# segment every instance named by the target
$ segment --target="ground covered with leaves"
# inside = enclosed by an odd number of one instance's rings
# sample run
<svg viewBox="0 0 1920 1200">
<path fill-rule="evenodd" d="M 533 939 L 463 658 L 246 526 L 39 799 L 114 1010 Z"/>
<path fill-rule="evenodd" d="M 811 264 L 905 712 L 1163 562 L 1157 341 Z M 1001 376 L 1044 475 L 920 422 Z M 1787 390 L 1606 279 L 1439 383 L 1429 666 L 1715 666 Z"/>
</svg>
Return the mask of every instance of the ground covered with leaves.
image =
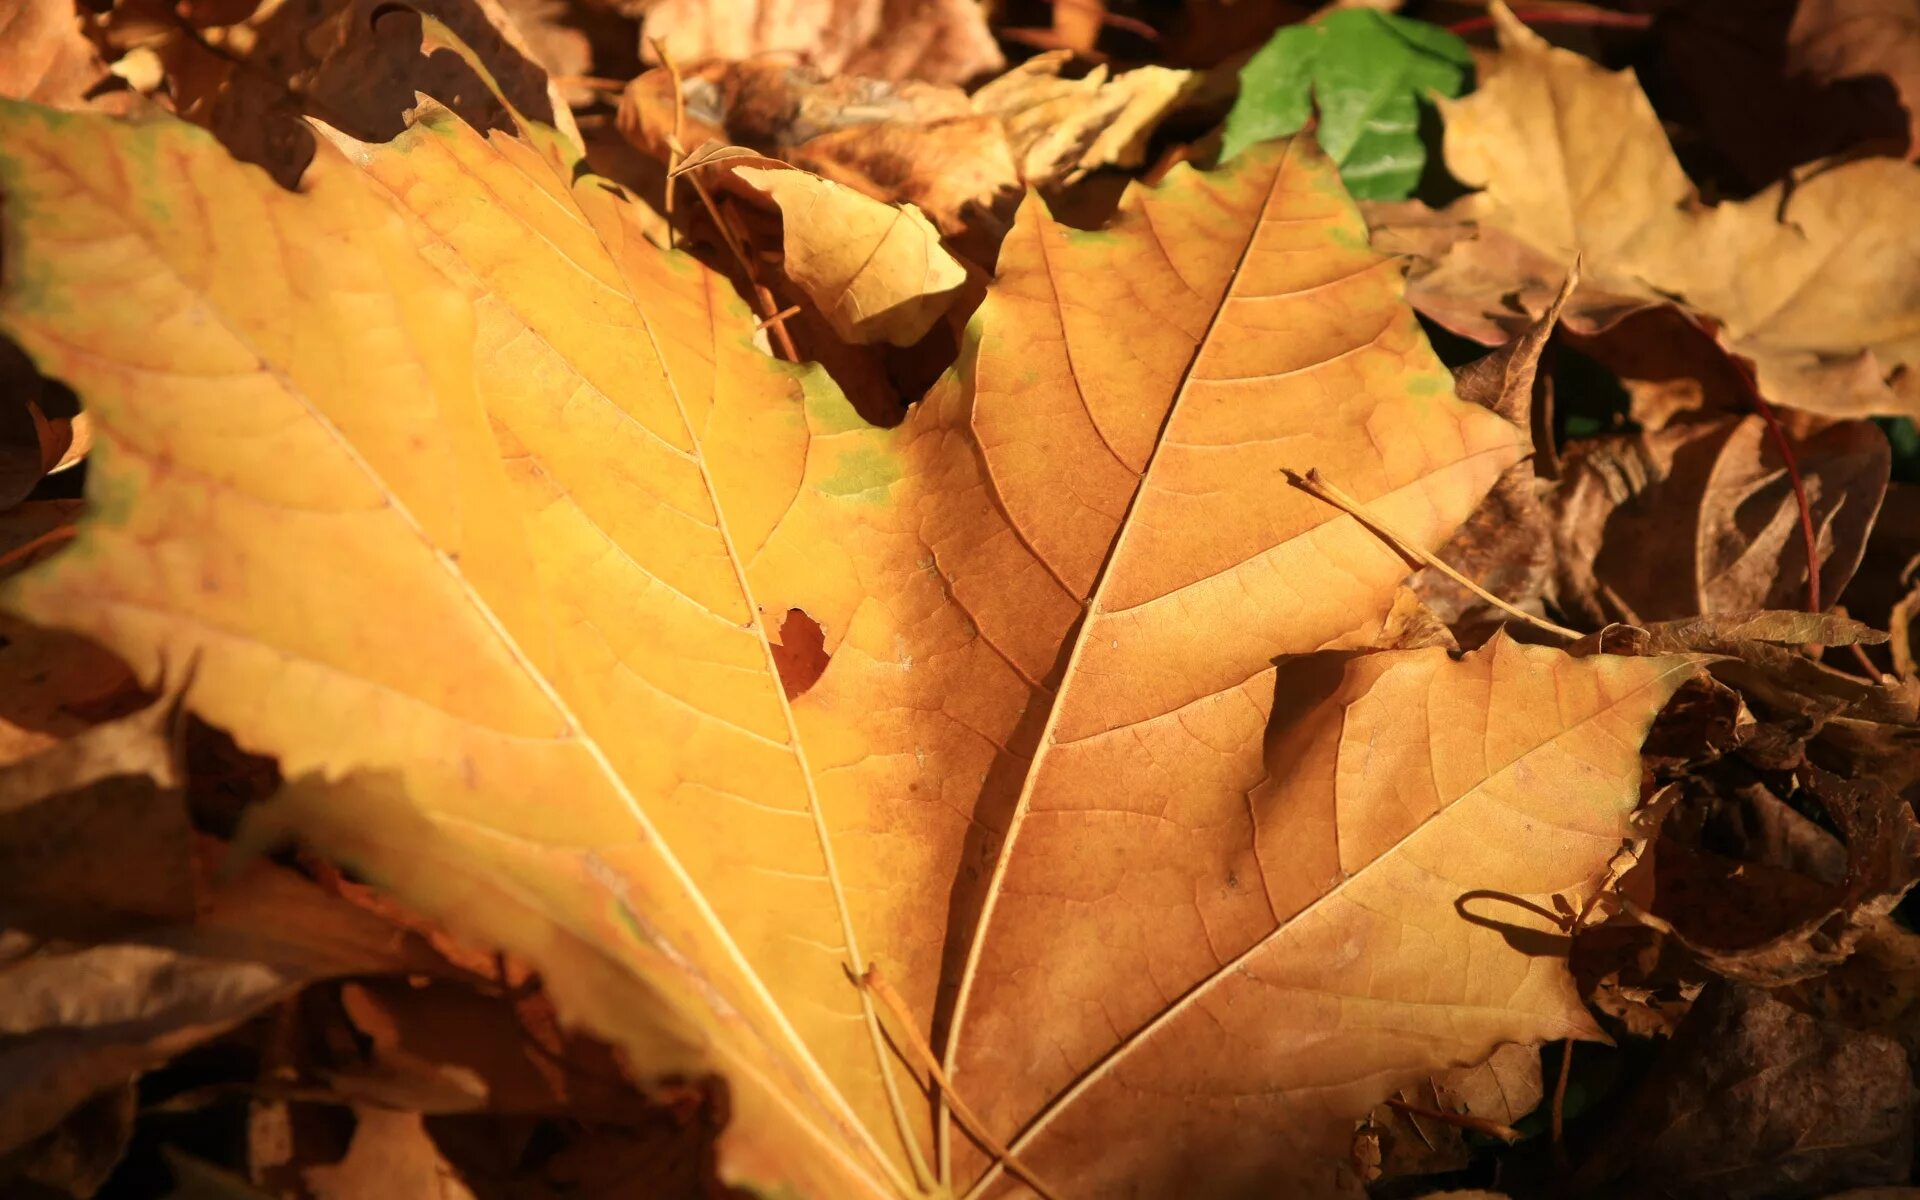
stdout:
<svg viewBox="0 0 1920 1200">
<path fill-rule="evenodd" d="M 1182 0 L 0 0 L 0 1193 L 11 1196 L 485 1200 L 1588 1196 L 1912 1199 L 1920 1104 L 1920 678 L 1920 5 L 1913 0 L 1624 0 L 1612 4 Z"/>
</svg>

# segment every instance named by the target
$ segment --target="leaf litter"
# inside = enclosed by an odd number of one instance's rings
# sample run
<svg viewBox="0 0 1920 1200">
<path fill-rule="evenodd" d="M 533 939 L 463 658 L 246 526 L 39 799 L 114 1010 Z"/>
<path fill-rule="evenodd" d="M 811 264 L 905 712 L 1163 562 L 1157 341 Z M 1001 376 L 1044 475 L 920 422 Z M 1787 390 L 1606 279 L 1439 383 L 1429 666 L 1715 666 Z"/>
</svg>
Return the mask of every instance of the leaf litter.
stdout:
<svg viewBox="0 0 1920 1200">
<path fill-rule="evenodd" d="M 10 1186 L 73 1195 L 487 1196 L 970 1196 L 1831 1194 L 1912 1183 L 1914 954 L 1905 897 L 1920 872 L 1920 686 L 1911 675 L 1920 518 L 1913 491 L 1911 164 L 1864 148 L 1744 200 L 1673 154 L 1660 104 L 1614 68 L 1656 27 L 1601 6 L 1465 17 L 1435 5 L 1024 10 L 931 5 L 192 3 L 27 3 L 0 52 L 0 323 L 11 359 L 0 422 L 0 946 L 0 1169 Z M 1779 56 L 1821 76 L 1899 75 L 1902 45 L 1846 43 L 1843 6 L 1806 3 Z"/>
</svg>

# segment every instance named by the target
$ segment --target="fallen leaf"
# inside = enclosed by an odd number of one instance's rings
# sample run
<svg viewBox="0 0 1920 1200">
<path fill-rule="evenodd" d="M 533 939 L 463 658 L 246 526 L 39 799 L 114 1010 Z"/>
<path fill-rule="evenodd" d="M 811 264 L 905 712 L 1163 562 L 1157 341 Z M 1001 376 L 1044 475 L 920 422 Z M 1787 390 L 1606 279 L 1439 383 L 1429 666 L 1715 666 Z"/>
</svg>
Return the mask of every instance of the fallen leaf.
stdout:
<svg viewBox="0 0 1920 1200">
<path fill-rule="evenodd" d="M 430 100 L 391 144 L 326 135 L 298 194 L 282 190 L 190 127 L 0 109 L 10 273 L 0 324 L 90 404 L 106 451 L 89 470 L 95 509 L 73 548 L 8 585 L 8 608 L 91 633 L 150 675 L 162 661 L 197 664 L 186 703 L 280 765 L 287 788 L 249 819 L 248 840 L 294 834 L 428 914 L 535 963 L 561 1012 L 612 1040 L 647 1076 L 723 1077 L 732 1111 L 719 1162 L 725 1179 L 831 1197 L 903 1194 L 933 1137 L 915 1093 L 849 973 L 877 960 L 899 984 L 921 1036 L 951 1042 L 959 1087 L 1035 1162 L 1102 1188 L 1327 1174 L 1329 1140 L 1403 1079 L 1482 1058 L 1498 1043 L 1591 1033 L 1563 965 L 1525 951 L 1542 930 L 1470 922 L 1454 906 L 1465 889 L 1586 896 L 1630 827 L 1641 731 L 1690 666 L 1669 660 L 1568 657 L 1499 641 L 1459 664 L 1431 650 L 1358 658 L 1304 706 L 1273 660 L 1379 630 L 1407 565 L 1356 521 L 1281 483 L 1286 470 L 1326 470 L 1424 547 L 1441 541 L 1524 446 L 1499 416 L 1458 401 L 1330 165 L 1304 140 L 1251 151 L 1212 176 L 1178 167 L 1160 188 L 1132 190 L 1106 231 L 1069 231 L 1026 202 L 958 367 L 895 429 L 866 428 L 815 372 L 756 353 L 724 279 L 645 240 L 631 206 L 542 125 L 483 135 Z M 788 699 L 760 617 L 800 609 L 824 630 L 825 672 Z M 1131 885 L 1067 920 L 1054 899 L 1108 872 Z M 1402 774 L 1359 770 L 1343 733 L 1366 724 Z M 1219 1099 L 1181 1106 L 1175 1139 L 1149 1080 Z M 942 1040 L 942 989 L 970 1014 Z M 1264 1112 L 1225 1095 L 1258 1074 Z M 1085 936 L 1102 919 L 1139 941 Z M 112 237 L 111 259 L 70 247 Z"/>
<path fill-rule="evenodd" d="M 1438 551 L 1439 559 L 1497 597 L 1524 611 L 1544 615 L 1542 600 L 1548 595 L 1554 563 L 1550 520 L 1541 498 L 1547 489 L 1537 476 L 1533 458 L 1508 467 L 1480 505 Z M 1578 280 L 1570 273 L 1557 301 L 1526 331 L 1497 350 L 1454 370 L 1455 389 L 1463 399 L 1480 404 L 1524 430 L 1543 425 L 1535 403 L 1535 383 L 1539 359 L 1557 325 L 1561 307 Z M 1413 589 L 1441 620 L 1476 644 L 1513 616 L 1439 570 L 1428 567 L 1415 577 Z M 1542 428 L 1534 436 L 1551 444 L 1551 430 Z"/>
<path fill-rule="evenodd" d="M 1241 93 L 1226 121 L 1220 154 L 1226 161 L 1255 142 L 1296 133 L 1318 112 L 1315 138 L 1337 164 L 1349 192 L 1360 200 L 1400 199 L 1412 194 L 1427 157 L 1419 133 L 1419 104 L 1433 94 L 1451 98 L 1459 95 L 1473 63 L 1464 41 L 1436 25 L 1404 19 L 1372 7 L 1342 7 L 1318 20 L 1284 27 L 1240 69 Z"/>
<path fill-rule="evenodd" d="M 1701 997 L 1673 1041 L 1673 1046 L 1627 1103 L 1593 1159 L 1582 1167 L 1579 1183 L 1612 1195 L 1646 1191 L 1752 1197 L 1821 1196 L 1849 1186 L 1905 1183 L 1912 1165 L 1914 1090 L 1905 1052 L 1895 1041 L 1801 1013 L 1763 990 L 1719 983 Z"/>
<path fill-rule="evenodd" d="M 311 116 L 354 136 L 381 140 L 400 132 L 419 92 L 439 97 L 477 127 L 510 127 L 506 106 L 552 124 L 563 138 L 577 145 L 581 139 L 571 113 L 501 0 L 412 0 L 401 6 L 378 0 L 296 0 L 240 7 L 229 24 L 201 30 L 174 17 L 168 4 L 157 15 L 124 0 L 108 20 L 116 44 L 154 54 L 161 62 L 173 111 L 211 130 L 237 158 L 266 167 L 284 187 L 295 188 L 313 151 L 313 136 L 304 120 Z M 421 18 L 449 27 L 467 49 L 464 54 L 422 46 Z"/>
<path fill-rule="evenodd" d="M 1535 1046 L 1503 1045 L 1483 1063 L 1442 1073 L 1394 1097 L 1408 1104 L 1512 1127 L 1534 1110 L 1544 1097 L 1539 1050 Z M 1466 1168 L 1474 1154 L 1461 1127 L 1419 1113 L 1382 1105 L 1369 1118 L 1382 1132 L 1383 1156 L 1381 1171 L 1383 1178 L 1442 1173 Z"/>
<path fill-rule="evenodd" d="M 621 95 L 617 127 L 628 141 L 665 164 L 671 157 L 669 142 L 677 121 L 682 148 L 713 141 L 737 143 L 788 162 L 883 201 L 914 203 L 948 235 L 957 235 L 980 223 L 989 227 L 988 247 L 997 246 L 1021 182 L 1001 121 L 975 110 L 966 94 L 953 87 L 842 76 L 824 79 L 816 70 L 777 62 L 714 63 L 682 74 L 676 106 L 673 73 L 661 68 L 634 79 Z"/>
<path fill-rule="evenodd" d="M 29 1172 L 74 1175 L 109 1171 L 119 1151 L 109 1155 L 83 1134 L 91 1101 L 320 977 L 376 970 L 422 969 L 432 961 L 403 944 L 397 930 L 330 899 L 281 868 L 259 863 L 230 885 L 209 887 L 195 848 L 176 757 L 178 709 L 158 702 L 131 716 L 90 729 L 33 756 L 0 765 L 0 1042 L 0 1156 L 18 1166 L 22 1146 Z"/>
<path fill-rule="evenodd" d="M 675 62 L 695 65 L 714 59 L 734 62 L 772 55 L 796 56 L 827 75 L 861 75 L 890 80 L 912 79 L 958 85 L 1002 68 L 1004 60 L 987 27 L 983 7 L 970 0 L 657 0 L 645 7 L 645 36 L 659 41 Z"/>
<path fill-rule="evenodd" d="M 1920 311 L 1911 282 L 1920 275 L 1920 232 L 1906 216 L 1920 205 L 1920 173 L 1903 162 L 1873 158 L 1810 171 L 1747 200 L 1704 207 L 1665 139 L 1658 118 L 1630 72 L 1609 73 L 1590 60 L 1548 44 L 1495 4 L 1502 50 L 1485 65 L 1477 91 L 1460 100 L 1442 101 L 1447 168 L 1463 182 L 1483 190 L 1454 203 L 1445 215 L 1464 236 L 1414 270 L 1414 303 L 1455 329 L 1491 341 L 1490 328 L 1523 326 L 1548 300 L 1575 255 L 1584 256 L 1586 278 L 1565 316 L 1571 327 L 1589 332 L 1633 309 L 1673 301 L 1715 327 L 1728 351 L 1752 362 L 1761 395 L 1777 403 L 1835 417 L 1920 414 Z M 1377 214 L 1388 223 L 1409 219 L 1406 209 Z"/>
<path fill-rule="evenodd" d="M 1912 0 L 1799 0 L 1788 35 L 1789 65 L 1825 81 L 1870 75 L 1883 75 L 1894 84 L 1909 115 L 1909 156 L 1920 155 L 1920 4 Z"/>
<path fill-rule="evenodd" d="M 1699 615 L 1801 607 L 1807 601 L 1807 554 L 1793 482 L 1763 417 L 1749 416 L 1669 425 L 1655 432 L 1584 440 L 1568 447 L 1557 483 L 1545 502 L 1550 514 L 1555 563 L 1554 599 L 1558 609 L 1594 626 L 1610 620 L 1662 621 Z M 1885 487 L 1889 460 L 1884 435 L 1868 422 L 1842 422 L 1798 443 L 1795 455 L 1817 538 L 1821 604 L 1837 601 L 1857 566 Z"/>
<path fill-rule="evenodd" d="M 920 341 L 953 303 L 968 274 L 941 245 L 939 233 L 915 207 L 885 205 L 857 191 L 779 162 L 753 156 L 724 162 L 721 168 L 772 199 L 783 215 L 783 272 L 811 299 L 842 339 L 860 344 L 882 341 L 905 347 Z"/>
<path fill-rule="evenodd" d="M 1036 56 L 980 88 L 971 98 L 974 108 L 1002 120 L 1023 180 L 1030 185 L 1071 182 L 1089 171 L 1106 166 L 1133 167 L 1144 163 L 1147 143 L 1157 126 L 1197 90 L 1201 82 L 1194 72 L 1150 66 L 1111 75 L 1103 64 L 1079 79 L 1065 79 L 1061 73 L 1071 56 L 1058 51 Z"/>
<path fill-rule="evenodd" d="M 0 14 L 0 97 L 63 107 L 82 107 L 89 93 L 108 78 L 107 68 L 94 44 L 82 33 L 79 15 L 72 0 L 12 0 Z"/>
<path fill-rule="evenodd" d="M 1748 863 L 1729 867 L 1719 855 L 1664 850 L 1655 873 L 1661 893 L 1680 888 L 1693 893 L 1684 899 L 1658 895 L 1655 904 L 1675 919 L 1654 918 L 1716 972 L 1744 983 L 1774 988 L 1812 977 L 1850 957 L 1860 938 L 1891 911 L 1920 875 L 1920 827 L 1907 803 L 1872 781 L 1848 782 L 1812 767 L 1804 768 L 1810 792 L 1819 799 L 1846 840 L 1845 875 L 1830 882 L 1781 868 L 1761 872 Z"/>
<path fill-rule="evenodd" d="M 993 1129 L 1026 1129 L 1008 1144 L 1051 1179 L 1124 1180 L 1144 1195 L 1173 1194 L 1185 1178 L 1281 1180 L 1301 1195 L 1332 1194 L 1340 1185 L 1352 1117 L 1337 1118 L 1427 1076 L 1378 1056 L 1397 1038 L 1411 1038 L 1431 1066 L 1479 1062 L 1502 1042 L 1596 1035 L 1562 968 L 1542 969 L 1565 937 L 1505 895 L 1541 902 L 1567 890 L 1575 909 L 1627 835 L 1639 788 L 1628 767 L 1647 723 L 1691 669 L 1684 660 L 1574 659 L 1500 637 L 1457 662 L 1441 649 L 1313 660 L 1256 677 L 1259 697 L 1275 692 L 1263 764 L 1233 764 L 1236 774 L 1161 809 L 1117 804 L 1111 782 L 1136 772 L 1199 771 L 1213 752 L 1176 734 L 1159 734 L 1137 750 L 1095 733 L 1069 793 L 1030 802 L 997 895 L 1020 905 L 990 909 L 972 997 L 992 1006 L 963 1026 L 956 1088 L 979 1104 Z M 1178 1107 L 1142 1107 L 1126 1097 L 1145 1085 L 1182 1096 Z M 1285 1133 L 1286 1146 L 1244 1137 L 1249 1120 Z M 1556 779 L 1551 818 L 1525 780 Z M 1036 1021 L 1059 1054 L 1036 1057 L 1026 1047 Z M 1556 832 L 1520 857 L 1505 848 L 1551 824 Z M 1164 915 L 1172 903 L 1195 908 L 1175 924 Z M 1183 711 L 1217 721 L 1215 702 Z M 1419 954 L 1407 955 L 1406 930 L 1418 929 Z M 1472 958 L 1470 974 L 1444 965 Z"/>
<path fill-rule="evenodd" d="M 336 1164 L 308 1167 L 303 1176 L 314 1200 L 383 1200 L 394 1196 L 409 1200 L 474 1200 L 474 1196 L 438 1151 L 418 1112 L 396 1112 L 384 1108 L 357 1106 L 354 1110 L 356 1129 L 346 1157 Z"/>
</svg>

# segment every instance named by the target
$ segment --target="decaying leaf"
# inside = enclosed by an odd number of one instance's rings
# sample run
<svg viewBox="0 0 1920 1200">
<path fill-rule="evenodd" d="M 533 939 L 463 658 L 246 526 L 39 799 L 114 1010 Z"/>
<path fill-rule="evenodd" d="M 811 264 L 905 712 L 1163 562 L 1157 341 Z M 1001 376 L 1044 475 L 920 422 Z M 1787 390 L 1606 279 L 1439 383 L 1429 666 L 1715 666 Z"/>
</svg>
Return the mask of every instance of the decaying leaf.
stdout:
<svg viewBox="0 0 1920 1200">
<path fill-rule="evenodd" d="M 998 117 L 1005 126 L 1022 179 L 1030 185 L 1072 181 L 1089 171 L 1106 166 L 1133 167 L 1144 162 L 1147 143 L 1158 124 L 1199 90 L 1200 78 L 1195 72 L 1150 66 L 1111 75 L 1103 65 L 1075 80 L 1061 76 L 1071 56 L 1064 51 L 1038 55 L 982 87 L 971 99 L 976 110 Z"/>
<path fill-rule="evenodd" d="M 771 155 L 887 202 L 913 202 L 949 236 L 983 221 L 991 225 L 994 245 L 1004 230 L 1002 218 L 1009 213 L 1021 181 L 1000 120 L 975 111 L 965 92 L 953 87 L 842 76 L 828 79 L 813 70 L 791 64 L 757 61 L 713 64 L 683 73 L 676 105 L 674 74 L 662 68 L 646 72 L 630 83 L 619 100 L 618 129 L 630 143 L 664 163 L 671 159 L 670 143 L 676 127 L 683 148 L 713 141 L 734 143 Z"/>
<path fill-rule="evenodd" d="M 536 963 L 560 1010 L 611 1039 L 647 1076 L 723 1077 L 733 1110 L 720 1170 L 757 1188 L 836 1197 L 908 1193 L 938 1138 L 855 973 L 878 961 L 997 1138 L 1094 1193 L 1197 1179 L 1230 1189 L 1257 1175 L 1333 1183 L 1352 1121 L 1401 1083 L 1486 1057 L 1498 1044 L 1593 1032 L 1547 931 L 1521 910 L 1461 911 L 1467 891 L 1585 900 L 1630 826 L 1640 733 L 1691 667 L 1680 660 L 1567 656 L 1498 640 L 1458 663 L 1437 649 L 1274 664 L 1380 632 L 1407 566 L 1358 522 L 1281 483 L 1287 471 L 1324 470 L 1425 547 L 1442 541 L 1525 446 L 1511 423 L 1457 399 L 1329 163 L 1304 140 L 1246 152 L 1227 170 L 1132 190 L 1102 233 L 1069 231 L 1026 202 L 958 367 L 895 430 L 865 427 L 821 376 L 758 355 L 724 279 L 645 240 L 630 202 L 580 166 L 572 142 L 493 95 L 510 128 L 483 133 L 431 100 L 386 144 L 331 130 L 293 194 L 187 127 L 0 109 L 9 265 L 0 325 L 96 413 L 103 450 L 89 468 L 93 510 L 73 548 L 7 585 L 8 609 L 96 637 L 150 677 L 164 661 L 196 663 L 186 703 L 278 763 L 288 786 L 246 826 L 252 842 L 294 835 L 429 914 Z M 823 630 L 824 672 L 790 697 L 762 621 L 798 610 Z M 956 1144 L 956 1179 L 988 1185 L 989 1162 Z M 1152 1097 L 1170 1087 L 1194 1098 L 1171 1118 Z M 672 8 L 648 16 L 674 47 Z M 1258 1108 L 1231 1094 L 1258 1076 Z M 111 258 L 69 249 L 111 238 Z"/>
<path fill-rule="evenodd" d="M 70 0 L 12 0 L 0 14 L 0 96 L 62 107 L 80 107 L 94 89 L 108 80 L 107 68 L 95 46 L 81 32 L 79 14 Z"/>
<path fill-rule="evenodd" d="M 1575 255 L 1584 256 L 1586 279 L 1566 312 L 1569 325 L 1591 331 L 1634 309 L 1674 301 L 1715 327 L 1728 350 L 1752 362 L 1762 396 L 1830 417 L 1920 413 L 1920 313 L 1911 282 L 1920 275 L 1920 233 L 1908 215 L 1920 205 L 1920 173 L 1895 160 L 1867 159 L 1813 171 L 1747 200 L 1703 207 L 1631 73 L 1611 74 L 1590 60 L 1548 44 L 1495 3 L 1502 50 L 1486 63 L 1476 92 L 1442 104 L 1448 170 L 1477 191 L 1440 214 L 1446 236 L 1433 238 L 1435 217 L 1402 208 L 1377 213 L 1378 221 L 1434 253 L 1414 271 L 1413 302 L 1450 328 L 1492 342 L 1541 312 Z"/>
<path fill-rule="evenodd" d="M 1794 482 L 1763 417 L 1749 416 L 1671 424 L 1655 432 L 1591 439 L 1570 446 L 1555 486 L 1547 497 L 1555 564 L 1554 596 L 1559 609 L 1597 626 L 1609 620 L 1665 621 L 1698 615 L 1798 608 L 1807 602 L 1807 554 Z M 1821 604 L 1836 601 L 1857 567 L 1886 485 L 1889 461 L 1886 439 L 1873 425 L 1858 421 L 1836 423 L 1799 442 L 1795 452 L 1801 485 L 1816 529 Z"/>
<path fill-rule="evenodd" d="M 165 710 L 157 708 L 95 729 L 35 757 L 0 769 L 0 859 L 6 860 L 5 929 L 0 935 L 0 1114 L 0 1155 L 43 1135 L 92 1094 L 117 1086 L 243 1020 L 315 979 L 354 973 L 424 969 L 433 959 L 408 946 L 395 928 L 331 897 L 282 868 L 258 863 L 228 884 L 206 890 L 199 884 L 169 747 L 159 728 Z"/>
<path fill-rule="evenodd" d="M 1827 80 L 1882 74 L 1894 84 L 1910 117 L 1909 155 L 1920 155 L 1920 5 L 1913 0 L 1800 0 L 1788 35 L 1789 65 Z"/>
<path fill-rule="evenodd" d="M 1385 1178 L 1441 1173 L 1466 1167 L 1473 1155 L 1463 1128 L 1418 1111 L 1424 1109 L 1511 1128 L 1536 1108 L 1544 1097 L 1539 1049 L 1511 1044 L 1500 1047 L 1485 1062 L 1439 1074 L 1394 1097 L 1407 1107 L 1380 1106 L 1369 1118 L 1380 1130 L 1383 1155 L 1380 1174 Z"/>
<path fill-rule="evenodd" d="M 1862 935 L 1879 924 L 1920 876 L 1920 827 L 1906 803 L 1874 781 L 1848 782 L 1813 767 L 1803 769 L 1810 786 L 1845 839 L 1845 866 L 1838 878 L 1821 879 L 1818 860 L 1809 875 L 1767 863 L 1735 865 L 1717 855 L 1662 846 L 1655 875 L 1660 892 L 1683 891 L 1688 896 L 1659 895 L 1656 900 L 1684 924 L 1653 918 L 1718 973 L 1755 986 L 1777 987 L 1807 979 L 1849 958 Z"/>
<path fill-rule="evenodd" d="M 1622 1110 L 1623 1118 L 1583 1169 L 1580 1183 L 1608 1195 L 1662 1190 L 1732 1196 L 1826 1196 L 1851 1186 L 1905 1183 L 1912 1166 L 1914 1090 L 1905 1052 L 1894 1040 L 1805 1014 L 1760 989 L 1720 983 L 1703 996 L 1677 1034 L 1673 1048 Z"/>
<path fill-rule="evenodd" d="M 679 63 L 698 64 L 714 59 L 736 62 L 771 55 L 793 56 L 828 74 L 862 75 L 891 80 L 911 79 L 959 85 L 999 69 L 1005 62 L 987 27 L 981 6 L 971 0 L 659 0 L 646 6 L 646 34 Z"/>
</svg>

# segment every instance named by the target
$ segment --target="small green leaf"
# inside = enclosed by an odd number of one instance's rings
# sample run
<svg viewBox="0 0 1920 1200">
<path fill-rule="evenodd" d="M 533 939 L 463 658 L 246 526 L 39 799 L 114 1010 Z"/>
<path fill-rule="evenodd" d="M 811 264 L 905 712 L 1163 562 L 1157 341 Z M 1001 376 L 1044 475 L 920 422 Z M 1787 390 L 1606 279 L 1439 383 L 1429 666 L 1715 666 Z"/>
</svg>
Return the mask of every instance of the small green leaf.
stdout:
<svg viewBox="0 0 1920 1200">
<path fill-rule="evenodd" d="M 1255 142 L 1289 135 L 1303 128 L 1317 105 L 1320 115 L 1317 137 L 1355 198 L 1396 200 L 1412 193 L 1427 157 L 1418 132 L 1420 101 L 1435 92 L 1451 97 L 1461 94 L 1472 65 L 1466 43 L 1441 28 L 1370 9 L 1341 9 L 1319 21 L 1283 27 L 1240 71 L 1241 93 L 1226 122 L 1221 161 L 1227 161 Z"/>
</svg>

